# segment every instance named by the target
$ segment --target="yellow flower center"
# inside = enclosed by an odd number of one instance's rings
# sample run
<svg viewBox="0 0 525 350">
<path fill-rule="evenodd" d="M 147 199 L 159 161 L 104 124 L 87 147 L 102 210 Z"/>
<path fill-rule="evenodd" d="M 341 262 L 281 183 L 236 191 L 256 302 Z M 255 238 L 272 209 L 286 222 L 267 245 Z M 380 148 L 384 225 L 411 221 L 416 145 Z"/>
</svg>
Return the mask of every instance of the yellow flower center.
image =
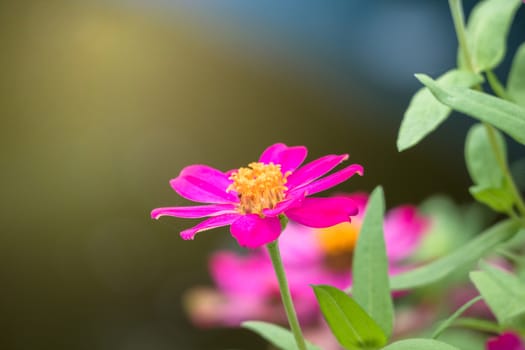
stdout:
<svg viewBox="0 0 525 350">
<path fill-rule="evenodd" d="M 351 266 L 353 257 L 353 253 L 357 242 L 361 226 L 361 222 L 355 219 L 351 223 L 345 222 L 331 227 L 320 229 L 317 236 L 321 249 L 325 252 L 324 265 L 332 271 L 347 272 Z"/>
<path fill-rule="evenodd" d="M 333 255 L 348 254 L 352 253 L 356 245 L 361 225 L 359 221 L 354 219 L 351 223 L 347 222 L 341 223 L 331 227 L 325 228 L 319 230 L 318 239 L 323 251 L 328 255 Z"/>
<path fill-rule="evenodd" d="M 285 185 L 290 172 L 282 173 L 281 169 L 281 165 L 272 163 L 266 164 L 259 162 L 254 162 L 245 167 L 240 168 L 228 178 L 234 182 L 227 188 L 227 191 L 236 191 L 240 201 L 238 210 L 244 214 L 262 214 L 263 209 L 271 209 L 284 199 L 284 192 L 288 189 Z"/>
</svg>

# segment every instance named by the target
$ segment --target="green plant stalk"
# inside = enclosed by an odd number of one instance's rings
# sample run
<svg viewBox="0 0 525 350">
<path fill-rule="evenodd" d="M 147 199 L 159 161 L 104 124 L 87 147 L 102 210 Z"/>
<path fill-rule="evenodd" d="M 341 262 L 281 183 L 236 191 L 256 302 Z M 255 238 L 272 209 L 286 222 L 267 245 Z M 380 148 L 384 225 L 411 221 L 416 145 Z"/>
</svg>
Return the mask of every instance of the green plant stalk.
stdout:
<svg viewBox="0 0 525 350">
<path fill-rule="evenodd" d="M 470 51 L 468 45 L 464 19 L 463 6 L 461 0 L 449 0 L 449 6 L 452 16 L 457 37 L 460 49 L 463 56 L 465 62 L 469 71 L 475 72 L 474 66 L 471 58 Z"/>
<path fill-rule="evenodd" d="M 479 331 L 493 333 L 498 334 L 502 331 L 502 327 L 497 324 L 493 322 L 481 319 L 471 318 L 458 318 L 453 324 L 454 327 L 459 327 L 466 328 Z"/>
<path fill-rule="evenodd" d="M 493 70 L 488 70 L 486 71 L 487 81 L 488 81 L 491 88 L 497 96 L 505 100 L 512 102 L 515 102 L 507 92 L 502 84 L 499 80 L 497 76 L 491 71 Z"/>
<path fill-rule="evenodd" d="M 478 331 L 490 333 L 499 334 L 503 332 L 505 328 L 493 322 L 487 320 L 474 318 L 459 318 L 454 322 L 452 326 L 466 328 Z M 525 336 L 525 330 L 514 329 L 513 331 L 517 333 L 522 336 Z"/>
<path fill-rule="evenodd" d="M 525 204 L 511 174 L 502 150 L 497 143 L 494 127 L 484 122 L 483 124 L 487 131 L 490 143 L 499 165 L 510 188 L 515 199 L 515 203 L 522 217 L 525 218 Z M 464 17 L 462 1 L 460 0 L 449 0 L 449 4 L 460 49 L 467 67 L 469 71 L 476 73 L 473 64 L 468 45 Z M 497 94 L 501 92 L 496 85 L 492 86 L 492 87 Z M 491 80 L 490 72 L 488 74 L 489 84 Z M 476 89 L 481 90 L 480 85 Z"/>
<path fill-rule="evenodd" d="M 286 313 L 291 330 L 293 334 L 299 350 L 307 350 L 306 345 L 292 300 L 281 257 L 278 245 L 278 241 L 277 240 L 266 245 L 267 247 L 278 282 L 283 305 Z"/>
<path fill-rule="evenodd" d="M 466 303 L 452 314 L 449 318 L 442 322 L 439 326 L 434 332 L 431 337 L 433 339 L 437 339 L 447 328 L 451 326 L 454 321 L 458 319 L 460 315 L 464 313 L 466 310 L 479 301 L 482 300 L 482 296 L 477 296 Z"/>
<path fill-rule="evenodd" d="M 505 179 L 509 185 L 511 191 L 515 199 L 515 203 L 521 215 L 521 216 L 525 218 L 525 204 L 515 183 L 509 168 L 502 150 L 499 146 L 496 139 L 496 135 L 494 127 L 484 122 L 484 125 L 487 131 L 489 138 L 490 143 L 492 147 L 498 163 L 503 172 Z"/>
<path fill-rule="evenodd" d="M 520 265 L 520 264 L 525 265 L 525 257 L 519 256 L 521 255 L 516 254 L 511 251 L 501 248 L 499 249 L 497 249 L 496 252 L 508 259 L 512 261 L 514 263 Z"/>
</svg>

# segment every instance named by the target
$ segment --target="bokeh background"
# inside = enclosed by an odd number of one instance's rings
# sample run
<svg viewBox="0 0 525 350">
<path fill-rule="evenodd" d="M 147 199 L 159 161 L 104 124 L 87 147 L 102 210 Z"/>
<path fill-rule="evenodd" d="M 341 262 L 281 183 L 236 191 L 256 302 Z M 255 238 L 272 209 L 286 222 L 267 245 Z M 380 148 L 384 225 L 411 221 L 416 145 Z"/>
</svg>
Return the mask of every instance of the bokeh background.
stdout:
<svg viewBox="0 0 525 350">
<path fill-rule="evenodd" d="M 412 74 L 421 71 L 436 77 L 454 65 L 456 42 L 446 1 L 405 1 L 326 0 L 321 2 L 289 1 L 193 1 L 155 0 L 73 1 L 0 1 L 0 222 L 0 317 L 2 321 L 0 349 L 103 349 L 262 349 L 265 343 L 242 330 L 196 330 L 187 320 L 180 300 L 186 288 L 208 282 L 207 255 L 217 247 L 231 244 L 226 231 L 216 230 L 201 234 L 192 242 L 181 241 L 177 233 L 191 222 L 166 218 L 154 223 L 148 215 L 153 207 L 184 204 L 167 184 L 186 164 L 203 163 L 227 170 L 255 160 L 263 149 L 274 142 L 308 145 L 311 159 L 327 153 L 351 153 L 351 161 L 365 165 L 365 177 L 353 179 L 337 190 L 370 190 L 379 183 L 385 187 L 388 206 L 419 201 L 434 193 L 448 193 L 459 202 L 468 200 L 468 179 L 463 163 L 463 137 L 472 120 L 457 115 L 414 149 L 398 154 L 394 144 L 404 109 L 418 85 Z M 511 33 L 509 55 L 524 38 L 524 12 L 521 8 Z M 508 58 L 497 72 L 504 80 L 510 63 Z M 468 9 L 475 2 L 464 1 Z"/>
</svg>

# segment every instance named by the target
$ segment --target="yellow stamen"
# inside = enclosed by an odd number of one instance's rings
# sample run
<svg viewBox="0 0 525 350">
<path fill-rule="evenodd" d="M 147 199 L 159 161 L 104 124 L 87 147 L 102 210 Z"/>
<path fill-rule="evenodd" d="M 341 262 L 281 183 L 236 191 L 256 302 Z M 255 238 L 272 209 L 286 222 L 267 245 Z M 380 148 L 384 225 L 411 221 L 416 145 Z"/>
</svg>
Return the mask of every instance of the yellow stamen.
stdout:
<svg viewBox="0 0 525 350">
<path fill-rule="evenodd" d="M 284 199 L 284 192 L 288 189 L 285 185 L 290 172 L 283 174 L 281 170 L 281 165 L 272 163 L 266 164 L 259 162 L 254 162 L 245 167 L 240 168 L 228 178 L 234 182 L 228 187 L 227 191 L 233 191 L 237 192 L 240 201 L 238 210 L 244 214 L 262 214 L 263 209 L 272 209 L 278 203 Z"/>
<path fill-rule="evenodd" d="M 346 222 L 330 227 L 319 230 L 318 239 L 323 251 L 325 251 L 327 255 L 335 255 L 352 253 L 356 245 L 361 225 L 359 221 L 355 220 L 350 223 Z"/>
</svg>

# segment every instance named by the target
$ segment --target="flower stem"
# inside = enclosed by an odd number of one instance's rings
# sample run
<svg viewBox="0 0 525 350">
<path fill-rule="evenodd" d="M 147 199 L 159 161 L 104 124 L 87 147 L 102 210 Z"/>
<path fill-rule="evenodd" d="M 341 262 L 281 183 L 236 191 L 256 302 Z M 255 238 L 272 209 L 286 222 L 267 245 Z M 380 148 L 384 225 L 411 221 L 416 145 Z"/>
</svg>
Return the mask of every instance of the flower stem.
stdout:
<svg viewBox="0 0 525 350">
<path fill-rule="evenodd" d="M 472 72 L 475 72 L 474 66 L 470 55 L 470 51 L 468 46 L 465 26 L 464 19 L 463 6 L 461 0 L 449 0 L 449 7 L 451 12 L 458 41 L 461 53 L 465 64 L 467 69 Z"/>
<path fill-rule="evenodd" d="M 282 301 L 288 320 L 291 330 L 293 334 L 299 350 L 307 350 L 306 345 L 292 300 L 281 257 L 278 245 L 278 241 L 277 240 L 266 245 L 278 280 Z"/>
</svg>

